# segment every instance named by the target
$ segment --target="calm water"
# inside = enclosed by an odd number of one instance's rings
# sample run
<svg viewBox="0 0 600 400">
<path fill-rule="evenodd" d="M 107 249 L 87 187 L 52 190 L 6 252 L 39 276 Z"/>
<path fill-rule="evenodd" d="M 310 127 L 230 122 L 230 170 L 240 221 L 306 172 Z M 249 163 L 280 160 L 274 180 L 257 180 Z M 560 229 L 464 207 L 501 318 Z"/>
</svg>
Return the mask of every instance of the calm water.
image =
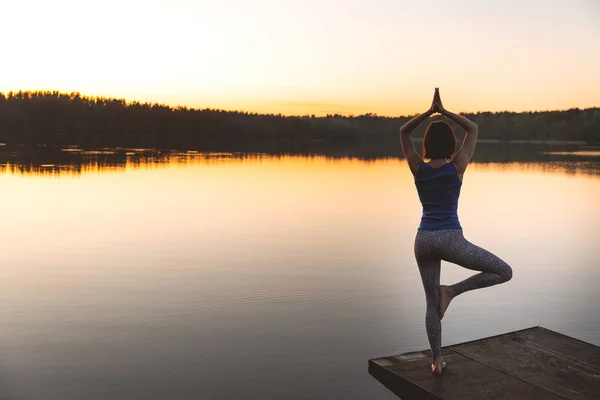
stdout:
<svg viewBox="0 0 600 400">
<path fill-rule="evenodd" d="M 394 159 L 367 161 L 313 157 L 234 156 L 186 154 L 150 161 L 130 160 L 113 167 L 92 162 L 74 167 L 55 165 L 4 165 L 0 176 L 2 219 L 0 265 L 0 399 L 393 399 L 397 398 L 367 373 L 367 359 L 427 348 L 424 323 L 425 299 L 413 253 L 413 242 L 420 216 L 420 204 L 405 161 Z M 472 164 L 465 175 L 459 214 L 466 238 L 504 258 L 514 269 L 514 279 L 508 283 L 455 298 L 444 319 L 443 346 L 538 325 L 600 345 L 599 291 L 600 179 L 597 162 L 580 163 L 572 153 L 567 161 Z M 450 283 L 467 277 L 470 272 L 444 262 L 441 282 Z"/>
</svg>

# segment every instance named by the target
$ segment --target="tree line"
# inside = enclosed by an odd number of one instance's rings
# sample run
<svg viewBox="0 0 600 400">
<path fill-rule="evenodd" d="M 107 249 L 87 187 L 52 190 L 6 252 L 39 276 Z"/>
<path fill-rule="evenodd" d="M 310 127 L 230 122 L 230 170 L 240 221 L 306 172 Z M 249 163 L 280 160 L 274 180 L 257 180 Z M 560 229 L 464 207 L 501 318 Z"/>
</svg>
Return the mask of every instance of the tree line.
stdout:
<svg viewBox="0 0 600 400">
<path fill-rule="evenodd" d="M 122 99 L 84 96 L 79 93 L 64 93 L 56 91 L 20 91 L 0 94 L 0 140 L 8 145 L 18 144 L 56 146 L 78 145 L 84 147 L 131 147 L 242 151 L 301 151 L 326 150 L 332 152 L 360 146 L 376 152 L 392 147 L 399 152 L 398 128 L 413 116 L 387 117 L 369 113 L 355 116 L 331 115 L 316 117 L 312 115 L 290 116 L 210 109 L 195 109 L 182 106 L 174 107 L 153 103 L 127 102 Z M 600 143 L 600 107 L 584 109 L 574 108 L 562 111 L 498 112 L 460 113 L 478 124 L 481 139 L 540 141 L 579 141 L 590 143 Z M 415 132 L 415 137 L 421 137 L 428 123 L 423 123 Z M 447 119 L 459 137 L 463 136 L 463 130 Z M 445 118 L 437 115 L 432 120 Z"/>
</svg>

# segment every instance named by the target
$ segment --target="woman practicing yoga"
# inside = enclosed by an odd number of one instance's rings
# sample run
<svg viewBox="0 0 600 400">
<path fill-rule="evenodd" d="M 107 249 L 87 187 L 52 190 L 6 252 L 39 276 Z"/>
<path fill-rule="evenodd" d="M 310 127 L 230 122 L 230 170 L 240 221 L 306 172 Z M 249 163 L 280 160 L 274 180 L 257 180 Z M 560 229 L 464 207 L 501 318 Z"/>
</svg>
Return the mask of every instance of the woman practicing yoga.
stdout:
<svg viewBox="0 0 600 400">
<path fill-rule="evenodd" d="M 449 304 L 454 297 L 467 291 L 490 286 L 505 282 L 512 278 L 512 270 L 510 266 L 492 253 L 469 242 L 464 237 L 457 213 L 457 206 L 464 173 L 474 153 L 478 132 L 478 125 L 466 118 L 448 111 L 443 108 L 438 89 L 436 87 L 432 104 L 429 110 L 413 118 L 400 128 L 402 149 L 409 167 L 415 178 L 415 184 L 423 209 L 421 221 L 417 231 L 414 246 L 415 255 L 425 291 L 427 307 L 426 314 L 426 329 L 433 356 L 432 373 L 441 374 L 446 364 L 442 361 L 441 350 L 441 321 Z M 451 127 L 445 121 L 435 121 L 428 126 L 423 141 L 423 159 L 415 151 L 410 134 L 421 122 L 436 112 L 454 121 L 467 132 L 461 147 L 455 155 L 456 138 Z M 451 286 L 440 285 L 440 273 L 441 259 L 469 269 L 481 272 Z M 424 159 L 430 160 L 427 164 Z"/>
</svg>

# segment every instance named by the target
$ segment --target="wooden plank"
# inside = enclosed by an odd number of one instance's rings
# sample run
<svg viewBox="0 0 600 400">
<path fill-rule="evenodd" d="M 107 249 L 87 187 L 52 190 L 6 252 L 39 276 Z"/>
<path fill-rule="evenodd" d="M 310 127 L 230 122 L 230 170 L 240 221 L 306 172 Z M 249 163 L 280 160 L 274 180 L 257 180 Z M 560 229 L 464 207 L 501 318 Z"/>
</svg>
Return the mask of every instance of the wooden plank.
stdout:
<svg viewBox="0 0 600 400">
<path fill-rule="evenodd" d="M 457 345 L 449 347 L 454 351 L 475 360 L 482 364 L 519 378 L 527 382 L 568 399 L 577 400 L 595 400 L 600 399 L 600 347 L 571 338 L 543 328 L 538 328 L 525 331 L 511 333 L 495 337 Z"/>
<path fill-rule="evenodd" d="M 488 367 L 483 366 L 476 361 L 457 353 L 450 352 L 444 355 L 444 359 L 449 365 L 442 376 L 430 374 L 431 358 L 423 353 L 413 353 L 408 357 L 403 355 L 370 361 L 369 373 L 377 379 L 389 389 L 404 400 L 418 399 L 429 400 L 529 400 L 534 399 L 563 400 L 563 398 L 509 375 Z"/>
<path fill-rule="evenodd" d="M 542 327 L 529 331 L 523 332 L 524 336 L 528 339 L 546 347 L 546 348 L 567 354 L 571 357 L 590 365 L 596 369 L 600 369 L 600 347 L 562 334 Z"/>
<path fill-rule="evenodd" d="M 369 360 L 369 373 L 402 399 L 444 400 L 499 399 L 513 400 L 528 399 L 550 399 L 595 400 L 600 399 L 600 347 L 539 327 L 534 327 L 518 331 L 476 340 L 442 348 L 442 353 L 448 365 L 442 376 L 430 374 L 431 352 L 427 350 Z"/>
</svg>

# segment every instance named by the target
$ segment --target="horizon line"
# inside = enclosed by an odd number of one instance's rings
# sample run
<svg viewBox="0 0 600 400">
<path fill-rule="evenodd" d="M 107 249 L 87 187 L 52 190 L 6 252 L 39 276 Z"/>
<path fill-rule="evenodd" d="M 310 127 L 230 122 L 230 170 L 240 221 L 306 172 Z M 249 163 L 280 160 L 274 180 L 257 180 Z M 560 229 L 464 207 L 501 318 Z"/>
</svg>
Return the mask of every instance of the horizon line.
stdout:
<svg viewBox="0 0 600 400">
<path fill-rule="evenodd" d="M 135 104 L 164 107 L 167 107 L 175 111 L 182 108 L 192 111 L 214 111 L 256 115 L 286 117 L 306 117 L 325 118 L 329 116 L 340 116 L 348 118 L 352 118 L 364 116 L 387 118 L 394 118 L 413 117 L 423 112 L 418 112 L 406 114 L 389 115 L 379 114 L 375 112 L 354 113 L 352 112 L 319 110 L 320 113 L 327 113 L 323 115 L 316 115 L 317 113 L 308 113 L 302 114 L 278 112 L 268 112 L 252 111 L 240 109 L 233 109 L 191 106 L 183 104 L 176 104 L 176 105 L 154 101 L 129 100 L 124 97 L 114 97 L 99 95 L 91 95 L 76 91 L 66 91 L 46 89 L 31 90 L 25 89 L 20 89 L 17 91 L 13 90 L 5 91 L 0 90 L 0 95 L 6 98 L 11 94 L 47 94 L 68 96 L 72 98 L 78 96 L 82 98 L 91 100 L 97 99 L 123 101 L 127 107 Z M 460 111 L 454 113 L 461 114 L 478 114 L 489 113 L 493 114 L 506 113 L 516 113 L 514 114 L 529 113 L 562 112 L 573 110 L 581 110 L 600 109 L 600 105 L 585 108 L 573 107 L 562 109 L 555 109 L 514 111 L 506 109 L 495 111 L 484 110 L 472 111 Z M 437 116 L 442 114 L 435 113 L 431 116 Z"/>
</svg>

